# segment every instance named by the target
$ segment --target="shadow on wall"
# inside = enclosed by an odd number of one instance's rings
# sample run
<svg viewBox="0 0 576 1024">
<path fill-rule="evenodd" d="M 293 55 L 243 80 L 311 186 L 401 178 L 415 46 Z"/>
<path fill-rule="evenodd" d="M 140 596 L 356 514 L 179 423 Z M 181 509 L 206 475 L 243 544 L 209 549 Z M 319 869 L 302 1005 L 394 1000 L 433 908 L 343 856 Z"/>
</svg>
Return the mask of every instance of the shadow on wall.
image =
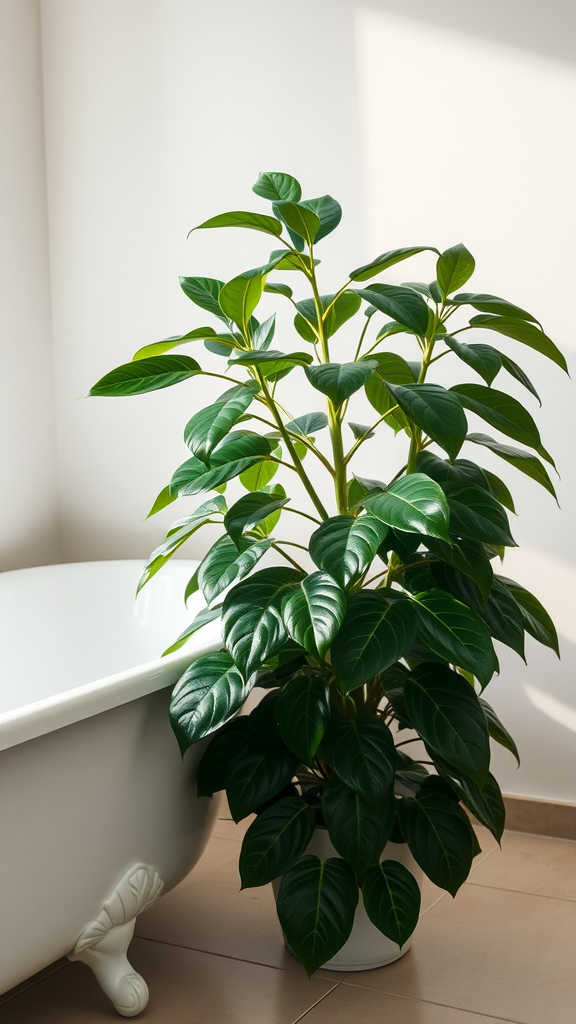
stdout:
<svg viewBox="0 0 576 1024">
<path fill-rule="evenodd" d="M 436 0 L 435 4 L 427 0 L 364 0 L 364 6 L 386 13 L 390 13 L 425 21 L 443 27 L 481 37 L 571 63 L 576 63 L 576 6 L 572 0 L 481 0 Z M 353 6 L 357 7 L 357 0 L 350 0 Z"/>
</svg>

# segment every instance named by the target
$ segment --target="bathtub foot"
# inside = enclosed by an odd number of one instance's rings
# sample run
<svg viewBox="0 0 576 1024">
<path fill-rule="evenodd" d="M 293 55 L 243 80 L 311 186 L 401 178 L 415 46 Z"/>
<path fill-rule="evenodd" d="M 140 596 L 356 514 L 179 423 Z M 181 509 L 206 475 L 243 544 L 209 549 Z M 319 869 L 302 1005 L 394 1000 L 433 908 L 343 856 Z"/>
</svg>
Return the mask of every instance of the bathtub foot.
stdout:
<svg viewBox="0 0 576 1024">
<path fill-rule="evenodd" d="M 145 981 L 132 967 L 127 958 L 127 950 L 133 936 L 137 916 L 154 902 L 163 889 L 163 882 L 155 869 L 149 865 L 135 864 L 122 878 L 107 901 L 97 919 L 84 930 L 68 957 L 72 961 L 80 960 L 91 968 L 99 984 L 121 1015 L 131 1017 L 141 1012 L 148 1003 L 149 993 Z"/>
</svg>

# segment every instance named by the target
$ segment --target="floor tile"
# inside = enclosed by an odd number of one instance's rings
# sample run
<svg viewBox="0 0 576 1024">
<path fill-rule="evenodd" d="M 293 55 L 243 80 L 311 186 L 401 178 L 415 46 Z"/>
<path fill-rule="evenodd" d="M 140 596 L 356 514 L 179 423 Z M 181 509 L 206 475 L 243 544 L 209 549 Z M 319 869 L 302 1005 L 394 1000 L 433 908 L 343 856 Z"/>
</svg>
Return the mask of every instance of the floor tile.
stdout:
<svg viewBox="0 0 576 1024">
<path fill-rule="evenodd" d="M 65 967 L 70 962 L 65 958 L 61 958 L 8 991 L 0 994 L 0 1004 L 1 1004 L 13 998 L 28 988 L 35 985 L 49 975 Z"/>
<path fill-rule="evenodd" d="M 437 1024 L 497 1024 L 496 1018 L 422 1002 L 411 999 L 369 991 L 350 986 L 345 982 L 326 996 L 302 1018 L 300 1024 L 348 1024 L 352 1021 L 358 1020 L 365 1024 Z"/>
<path fill-rule="evenodd" d="M 400 960 L 382 969 L 347 976 L 346 983 L 493 1016 L 525 1024 L 573 1024 L 576 1001 L 576 903 L 466 883 L 454 899 L 443 899 L 423 917 L 418 927 L 411 950 Z"/>
<path fill-rule="evenodd" d="M 570 900 L 576 900 L 576 842 L 567 840 L 507 832 L 503 838 L 502 851 L 498 850 L 478 866 L 469 879 L 471 883 Z"/>
<path fill-rule="evenodd" d="M 245 833 L 252 822 L 255 818 L 255 815 L 250 815 L 237 824 L 229 817 L 220 816 L 216 821 L 213 827 L 212 836 L 235 840 L 239 843 L 241 842 Z"/>
<path fill-rule="evenodd" d="M 131 962 L 147 981 L 150 991 L 150 1002 L 141 1019 L 149 1024 L 291 1024 L 332 988 L 332 982 L 316 978 L 309 981 L 305 976 L 139 939 L 131 946 Z M 80 963 L 74 963 L 55 973 L 2 1006 L 2 1024 L 103 1024 L 121 1020 L 98 986 L 89 969 Z"/>
</svg>

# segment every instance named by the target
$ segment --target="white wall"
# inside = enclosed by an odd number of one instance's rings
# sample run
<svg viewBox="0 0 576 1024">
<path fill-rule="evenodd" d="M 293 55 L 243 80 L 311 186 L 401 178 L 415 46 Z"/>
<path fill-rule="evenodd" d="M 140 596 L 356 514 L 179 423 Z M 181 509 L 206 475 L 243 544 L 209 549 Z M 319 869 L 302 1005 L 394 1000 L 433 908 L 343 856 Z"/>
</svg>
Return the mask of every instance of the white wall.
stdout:
<svg viewBox="0 0 576 1024">
<path fill-rule="evenodd" d="M 42 95 L 42 73 L 38 0 L 0 0 L 0 218 L 2 225 L 0 241 L 0 570 L 61 560 L 53 373 L 51 339 Z"/>
<path fill-rule="evenodd" d="M 212 0 L 211 4 L 178 0 L 42 0 L 53 307 L 64 557 L 72 559 L 146 555 L 159 539 L 174 507 L 146 524 L 141 522 L 154 497 L 186 454 L 180 437 L 184 421 L 219 388 L 198 380 L 154 395 L 126 400 L 77 400 L 105 370 L 128 359 L 140 345 L 206 322 L 178 290 L 178 273 L 227 277 L 265 260 L 269 250 L 265 236 L 232 231 L 194 234 L 186 243 L 187 230 L 213 213 L 236 208 L 264 208 L 249 190 L 260 168 L 284 169 L 301 178 L 308 196 L 330 191 L 344 204 L 344 224 L 322 247 L 327 292 L 351 268 L 390 247 L 408 244 L 450 245 L 462 239 L 476 255 L 478 268 L 473 284 L 533 309 L 573 361 L 574 201 L 574 56 L 569 49 L 576 21 L 573 5 L 540 0 L 408 2 L 344 0 Z M 562 633 L 563 661 L 533 644 L 527 670 L 515 655 L 502 655 L 502 673 L 488 693 L 521 745 L 524 765 L 517 773 L 508 754 L 496 755 L 497 774 L 506 792 L 576 800 L 575 737 L 576 728 L 574 595 L 576 556 L 570 527 L 574 520 L 574 386 L 548 362 L 528 351 L 516 354 L 543 393 L 543 413 L 526 393 L 515 392 L 537 416 L 545 442 L 559 459 L 561 513 L 548 495 L 500 462 L 497 470 L 514 487 L 521 516 L 513 525 L 521 549 L 507 557 L 505 569 L 547 601 Z M 383 478 L 398 466 L 400 440 L 384 449 L 366 445 L 358 469 Z M 285 383 L 286 403 L 297 413 L 306 409 L 299 371 Z M 432 263 L 423 255 L 389 279 L 431 278 Z M 190 554 L 201 554 L 209 538 L 198 533 Z M 221 368 L 216 356 L 202 362 Z"/>
</svg>

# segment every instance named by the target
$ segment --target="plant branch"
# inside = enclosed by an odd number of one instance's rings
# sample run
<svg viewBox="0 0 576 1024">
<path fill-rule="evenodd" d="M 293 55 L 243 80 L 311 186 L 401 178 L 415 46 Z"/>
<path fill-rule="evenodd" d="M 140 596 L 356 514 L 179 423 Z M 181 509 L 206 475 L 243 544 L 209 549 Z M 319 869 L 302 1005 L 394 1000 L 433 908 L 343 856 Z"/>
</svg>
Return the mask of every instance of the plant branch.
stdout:
<svg viewBox="0 0 576 1024">
<path fill-rule="evenodd" d="M 294 568 L 304 575 L 306 575 L 306 571 L 289 555 L 280 548 L 276 542 L 272 542 L 271 547 L 284 557 Z"/>
<path fill-rule="evenodd" d="M 367 440 L 374 429 L 390 415 L 394 412 L 399 409 L 399 405 L 397 404 L 388 410 L 373 423 L 355 442 L 347 454 L 344 459 L 345 466 L 350 460 L 362 443 Z"/>
<path fill-rule="evenodd" d="M 291 507 L 284 507 L 283 512 L 290 512 L 299 515 L 305 518 L 318 525 L 322 525 L 322 520 L 321 520 L 302 511 Z"/>
</svg>

